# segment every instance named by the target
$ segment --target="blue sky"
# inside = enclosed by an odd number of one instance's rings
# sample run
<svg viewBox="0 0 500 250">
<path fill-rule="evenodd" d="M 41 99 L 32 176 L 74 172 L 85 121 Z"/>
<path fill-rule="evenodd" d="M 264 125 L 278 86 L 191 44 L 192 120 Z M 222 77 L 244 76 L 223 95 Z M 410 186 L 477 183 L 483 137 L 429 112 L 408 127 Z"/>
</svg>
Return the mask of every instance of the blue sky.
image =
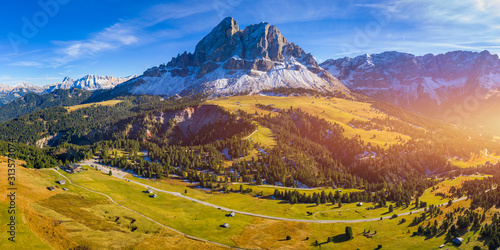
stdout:
<svg viewBox="0 0 500 250">
<path fill-rule="evenodd" d="M 148 68 L 167 62 L 174 56 L 185 51 L 193 52 L 195 45 L 225 17 L 230 16 L 236 19 L 241 29 L 248 25 L 265 21 L 277 26 L 288 40 L 300 45 L 305 51 L 313 54 L 319 62 L 327 59 L 393 50 L 412 53 L 418 55 L 459 50 L 481 51 L 486 49 L 495 54 L 500 54 L 500 1 L 474 0 L 440 1 L 430 0 L 370 1 L 339 0 L 335 1 L 257 0 L 253 1 L 235 0 L 138 1 L 126 0 L 33 0 L 29 1 L 4 1 L 0 10 L 0 83 L 11 85 L 26 81 L 36 85 L 43 85 L 61 81 L 64 76 L 78 78 L 88 74 L 117 76 L 139 75 Z"/>
</svg>

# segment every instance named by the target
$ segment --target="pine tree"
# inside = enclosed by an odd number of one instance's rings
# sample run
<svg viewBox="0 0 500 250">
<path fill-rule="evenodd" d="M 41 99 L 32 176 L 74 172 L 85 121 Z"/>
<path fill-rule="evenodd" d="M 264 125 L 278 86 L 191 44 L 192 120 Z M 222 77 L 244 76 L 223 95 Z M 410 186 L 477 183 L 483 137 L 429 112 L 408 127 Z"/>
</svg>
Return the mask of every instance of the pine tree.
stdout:
<svg viewBox="0 0 500 250">
<path fill-rule="evenodd" d="M 354 238 L 352 228 L 349 226 L 348 225 L 345 229 L 345 234 L 347 238 L 348 239 L 350 240 Z"/>
</svg>

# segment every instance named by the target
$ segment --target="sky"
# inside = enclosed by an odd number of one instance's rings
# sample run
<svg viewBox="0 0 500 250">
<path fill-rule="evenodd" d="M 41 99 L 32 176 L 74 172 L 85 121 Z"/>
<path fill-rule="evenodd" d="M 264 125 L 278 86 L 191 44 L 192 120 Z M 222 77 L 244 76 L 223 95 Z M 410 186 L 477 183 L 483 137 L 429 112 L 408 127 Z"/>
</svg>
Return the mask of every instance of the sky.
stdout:
<svg viewBox="0 0 500 250">
<path fill-rule="evenodd" d="M 388 51 L 398 51 L 421 55 L 429 53 L 437 54 L 457 50 L 479 51 L 488 50 L 494 54 L 500 54 L 500 1 L 474 0 L 441 1 L 429 0 L 364 1 L 346 0 L 283 0 L 211 0 L 147 1 L 125 0 L 49 0 L 3 1 L 0 11 L 0 84 L 11 85 L 26 82 L 41 86 L 61 81 L 66 76 L 76 79 L 88 74 L 113 76 L 117 77 L 142 74 L 146 69 L 167 62 L 179 53 L 193 52 L 196 44 L 224 18 L 230 15 L 237 21 L 241 29 L 251 24 L 266 22 L 276 26 L 288 40 L 297 44 L 321 62 L 327 59 L 334 59 Z"/>
</svg>

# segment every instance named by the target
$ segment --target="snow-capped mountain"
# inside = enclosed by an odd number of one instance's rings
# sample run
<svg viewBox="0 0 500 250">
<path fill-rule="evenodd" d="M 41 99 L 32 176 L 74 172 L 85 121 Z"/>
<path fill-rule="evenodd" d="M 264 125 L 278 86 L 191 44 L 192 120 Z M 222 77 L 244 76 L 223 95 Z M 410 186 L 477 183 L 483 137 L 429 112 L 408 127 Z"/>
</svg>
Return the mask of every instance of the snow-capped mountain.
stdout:
<svg viewBox="0 0 500 250">
<path fill-rule="evenodd" d="M 75 80 L 69 77 L 65 77 L 62 82 L 52 84 L 44 87 L 48 93 L 56 89 L 68 89 L 75 88 L 93 91 L 101 89 L 108 89 L 113 88 L 117 85 L 136 77 L 136 76 L 121 77 L 117 78 L 109 76 L 87 75 L 79 79 Z"/>
<path fill-rule="evenodd" d="M 500 89 L 500 61 L 497 55 L 493 55 L 486 51 L 481 52 L 455 51 L 444 54 L 417 56 L 411 54 L 396 52 L 386 52 L 379 54 L 367 54 L 352 58 L 345 58 L 334 60 L 327 60 L 320 65 L 352 90 L 361 92 L 369 96 L 396 104 L 406 108 L 425 113 L 434 113 L 444 106 L 448 106 L 459 101 L 464 97 L 478 93 L 493 93 Z"/>
<path fill-rule="evenodd" d="M 79 79 L 74 80 L 68 77 L 65 77 L 62 82 L 52 84 L 41 87 L 25 82 L 20 83 L 14 86 L 11 86 L 0 84 L 0 105 L 3 105 L 29 93 L 36 93 L 40 94 L 49 93 L 57 89 L 69 89 L 74 88 L 92 91 L 102 89 L 110 89 L 137 76 L 121 77 L 117 78 L 109 76 L 103 76 L 87 75 Z"/>
<path fill-rule="evenodd" d="M 122 85 L 111 92 L 126 92 L 134 94 L 149 94 L 170 96 L 201 92 L 208 94 L 256 93 L 262 90 L 283 87 L 313 89 L 321 91 L 337 91 L 346 93 L 349 91 L 341 82 L 319 66 L 310 54 L 305 53 L 301 48 L 285 39 L 276 27 L 265 22 L 248 26 L 242 31 L 232 17 L 227 17 L 196 45 L 194 53 L 185 52 L 172 59 L 168 64 L 146 70 L 143 75 Z"/>
<path fill-rule="evenodd" d="M 0 84 L 0 105 L 2 105 L 14 100 L 27 94 L 28 93 L 42 93 L 46 90 L 42 87 L 31 85 L 25 81 L 14 86 L 10 86 L 2 84 Z"/>
</svg>

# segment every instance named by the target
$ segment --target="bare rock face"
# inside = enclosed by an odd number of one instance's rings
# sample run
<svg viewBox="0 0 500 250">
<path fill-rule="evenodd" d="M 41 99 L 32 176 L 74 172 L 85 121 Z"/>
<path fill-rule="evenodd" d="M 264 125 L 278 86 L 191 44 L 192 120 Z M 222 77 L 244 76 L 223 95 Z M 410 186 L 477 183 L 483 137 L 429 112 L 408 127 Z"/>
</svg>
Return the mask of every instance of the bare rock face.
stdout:
<svg viewBox="0 0 500 250">
<path fill-rule="evenodd" d="M 230 58 L 233 54 L 241 49 L 241 43 L 240 38 L 241 32 L 236 22 L 233 18 L 227 17 L 196 45 L 194 56 L 194 61 L 193 66 L 199 66 L 208 61 L 221 62 Z"/>
<path fill-rule="evenodd" d="M 145 76 L 154 77 L 160 77 L 163 73 L 160 68 L 156 67 L 150 69 L 146 71 L 145 71 L 143 75 Z"/>
<path fill-rule="evenodd" d="M 272 61 L 283 62 L 286 57 L 292 56 L 298 58 L 303 58 L 306 64 L 318 66 L 311 55 L 306 53 L 298 46 L 288 41 L 281 33 L 278 28 L 266 22 L 247 26 L 242 32 L 237 23 L 233 18 L 227 17 L 196 45 L 194 54 L 185 52 L 172 59 L 167 65 L 167 67 L 178 68 L 197 67 L 201 67 L 197 74 L 198 78 L 213 71 L 214 64 L 207 62 L 224 62 L 223 69 L 255 69 L 261 71 L 268 71 L 272 68 L 268 62 L 260 61 L 255 62 L 255 59 L 260 60 L 266 59 Z"/>
<path fill-rule="evenodd" d="M 189 70 L 186 68 L 176 68 L 171 70 L 171 75 L 174 77 L 178 76 L 182 77 L 186 77 L 189 73 Z"/>
<path fill-rule="evenodd" d="M 204 63 L 198 72 L 198 78 L 203 76 L 204 75 L 213 71 L 217 68 L 218 68 L 218 64 L 212 61 L 209 61 Z"/>
<path fill-rule="evenodd" d="M 251 64 L 250 69 L 266 72 L 267 72 L 273 68 L 274 67 L 274 63 L 272 61 L 266 60 L 256 60 Z"/>
<path fill-rule="evenodd" d="M 225 114 L 221 113 L 217 106 L 213 105 L 202 105 L 204 106 L 191 107 L 181 111 L 169 112 L 157 114 L 157 119 L 164 123 L 168 122 L 170 119 L 174 119 L 177 123 L 184 134 L 184 135 L 193 134 L 197 134 L 202 127 L 220 120 L 226 121 L 224 120 L 230 119 Z"/>
<path fill-rule="evenodd" d="M 234 58 L 230 58 L 223 66 L 223 69 L 230 70 L 232 69 L 237 70 L 245 69 L 245 61 L 241 59 L 237 59 L 233 57 Z"/>
</svg>

